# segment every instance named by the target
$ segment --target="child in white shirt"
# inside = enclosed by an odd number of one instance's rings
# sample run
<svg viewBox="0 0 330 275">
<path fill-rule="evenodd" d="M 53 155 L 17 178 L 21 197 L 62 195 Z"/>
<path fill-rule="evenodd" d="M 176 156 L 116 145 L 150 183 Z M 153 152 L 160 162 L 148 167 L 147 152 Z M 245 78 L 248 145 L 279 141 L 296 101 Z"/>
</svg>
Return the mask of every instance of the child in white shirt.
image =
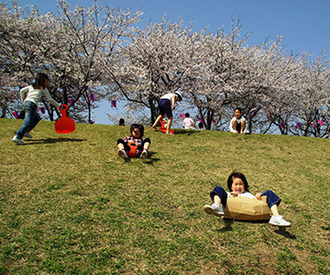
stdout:
<svg viewBox="0 0 330 275">
<path fill-rule="evenodd" d="M 184 129 L 192 129 L 193 126 L 195 128 L 198 129 L 196 126 L 194 121 L 190 118 L 190 114 L 189 113 L 185 113 L 185 117 L 183 121 L 183 125 Z"/>
<path fill-rule="evenodd" d="M 24 123 L 12 139 L 16 143 L 19 145 L 24 145 L 24 142 L 22 140 L 23 137 L 32 138 L 30 132 L 38 123 L 41 119 L 37 111 L 38 107 L 38 102 L 40 102 L 42 97 L 45 96 L 51 104 L 58 108 L 62 107 L 62 104 L 57 103 L 51 96 L 47 88 L 48 84 L 48 76 L 43 73 L 38 73 L 35 80 L 35 83 L 29 86 L 25 87 L 20 90 L 20 94 L 23 105 L 23 111 L 25 112 L 25 116 Z"/>
<path fill-rule="evenodd" d="M 245 135 L 246 120 L 245 119 L 242 115 L 242 111 L 241 108 L 236 108 L 234 113 L 235 115 L 230 122 L 229 128 L 230 132 L 235 133 L 235 134 L 240 133 L 244 135 Z"/>
<path fill-rule="evenodd" d="M 166 113 L 168 120 L 166 128 L 166 134 L 169 135 L 174 135 L 170 130 L 172 124 L 173 118 L 172 112 L 175 108 L 175 102 L 183 100 L 182 99 L 182 93 L 177 91 L 178 92 L 167 94 L 161 97 L 159 102 L 158 105 L 160 113 L 160 114 L 157 118 L 152 127 L 155 129 L 157 128 L 157 124 L 164 118 Z"/>
<path fill-rule="evenodd" d="M 273 215 L 269 221 L 270 224 L 275 225 L 282 227 L 287 227 L 292 225 L 284 219 L 278 212 L 278 207 L 281 201 L 281 200 L 272 190 L 268 190 L 263 193 L 258 193 L 254 196 L 248 190 L 249 186 L 244 174 L 233 171 L 230 175 L 227 181 L 227 185 L 230 192 L 226 192 L 221 186 L 216 186 L 210 194 L 211 199 L 215 203 L 212 205 L 204 205 L 204 211 L 208 214 L 212 214 L 218 216 L 224 216 L 224 208 L 227 202 L 227 198 L 231 196 L 235 197 L 239 196 L 243 196 L 252 198 L 256 198 L 260 201 L 262 196 L 267 196 L 267 204 L 271 211 Z"/>
</svg>

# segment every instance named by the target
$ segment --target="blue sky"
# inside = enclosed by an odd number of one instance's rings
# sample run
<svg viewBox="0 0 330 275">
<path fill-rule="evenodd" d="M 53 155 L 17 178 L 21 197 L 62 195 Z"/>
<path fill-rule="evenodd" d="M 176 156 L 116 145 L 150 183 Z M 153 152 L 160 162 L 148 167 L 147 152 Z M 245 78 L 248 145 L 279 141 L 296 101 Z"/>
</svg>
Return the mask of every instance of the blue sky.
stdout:
<svg viewBox="0 0 330 275">
<path fill-rule="evenodd" d="M 242 27 L 242 35 L 248 33 L 252 33 L 247 43 L 249 45 L 256 44 L 260 44 L 267 38 L 273 41 L 279 35 L 283 36 L 282 43 L 288 51 L 298 55 L 305 50 L 316 56 L 324 49 L 329 56 L 330 46 L 330 1 L 326 0 L 203 0 L 201 1 L 195 0 L 99 0 L 97 5 L 101 6 L 107 3 L 110 7 L 117 8 L 129 8 L 133 10 L 137 10 L 141 7 L 144 13 L 142 17 L 143 21 L 139 23 L 139 27 L 144 27 L 150 22 L 160 22 L 163 15 L 166 14 L 167 21 L 176 22 L 181 15 L 185 26 L 192 22 L 195 31 L 199 31 L 204 27 L 208 26 L 208 32 L 214 33 L 218 29 L 223 26 L 226 32 L 230 32 L 232 18 L 236 22 L 239 17 Z M 17 0 L 19 6 L 34 5 L 39 9 L 40 13 L 51 11 L 56 13 L 57 9 L 57 0 Z M 113 111 L 109 103 L 102 103 L 100 108 L 94 112 L 96 123 L 103 124 L 111 124 L 105 112 Z M 88 6 L 93 4 L 95 0 L 67 0 L 67 2 L 73 6 L 79 5 L 84 6 Z"/>
</svg>

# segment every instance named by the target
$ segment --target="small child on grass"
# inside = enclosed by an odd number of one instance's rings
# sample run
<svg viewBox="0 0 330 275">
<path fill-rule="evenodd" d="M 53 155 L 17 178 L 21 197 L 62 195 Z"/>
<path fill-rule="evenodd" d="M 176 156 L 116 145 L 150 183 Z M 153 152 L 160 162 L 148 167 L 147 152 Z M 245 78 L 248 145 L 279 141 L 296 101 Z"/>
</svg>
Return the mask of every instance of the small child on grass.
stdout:
<svg viewBox="0 0 330 275">
<path fill-rule="evenodd" d="M 195 122 L 190 118 L 190 114 L 189 113 L 185 113 L 185 118 L 183 120 L 183 125 L 184 129 L 192 129 L 193 126 L 195 129 L 199 129 L 196 126 Z"/>
<path fill-rule="evenodd" d="M 58 108 L 62 107 L 62 104 L 56 102 L 51 96 L 47 88 L 49 79 L 47 75 L 43 73 L 38 73 L 33 84 L 25 87 L 20 90 L 20 94 L 23 105 L 23 110 L 25 113 L 24 123 L 21 127 L 16 133 L 12 140 L 19 145 L 24 145 L 24 142 L 22 141 L 23 137 L 32 138 L 30 132 L 34 129 L 41 119 L 38 113 L 38 104 L 44 95 L 52 105 Z"/>
<path fill-rule="evenodd" d="M 214 203 L 211 205 L 204 205 L 204 211 L 208 214 L 212 214 L 218 216 L 224 216 L 224 209 L 227 202 L 227 198 L 231 196 L 235 197 L 239 196 L 243 196 L 251 198 L 256 198 L 260 201 L 262 196 L 267 196 L 267 204 L 273 214 L 269 221 L 270 224 L 275 225 L 281 227 L 288 227 L 292 224 L 288 222 L 278 213 L 278 207 L 281 201 L 281 200 L 273 191 L 269 190 L 262 193 L 258 193 L 254 196 L 248 190 L 249 186 L 244 174 L 233 171 L 229 176 L 227 181 L 227 185 L 230 192 L 226 192 L 221 186 L 216 186 L 210 194 L 211 199 Z"/>
<path fill-rule="evenodd" d="M 166 113 L 168 120 L 166 128 L 166 134 L 169 135 L 174 135 L 174 134 L 170 132 L 171 125 L 173 120 L 172 109 L 174 110 L 175 108 L 175 102 L 180 101 L 182 100 L 182 96 L 181 92 L 177 92 L 173 93 L 167 94 L 161 97 L 158 106 L 159 106 L 160 114 L 157 118 L 152 127 L 155 129 L 157 128 L 157 124 L 164 118 Z"/>
<path fill-rule="evenodd" d="M 234 114 L 234 116 L 230 122 L 229 129 L 231 130 L 229 131 L 236 134 L 239 133 L 245 135 L 246 120 L 242 115 L 242 109 L 240 108 L 236 108 Z"/>
<path fill-rule="evenodd" d="M 141 124 L 132 124 L 130 129 L 131 135 L 126 137 L 123 139 L 118 139 L 117 141 L 118 151 L 118 155 L 124 159 L 126 161 L 130 160 L 129 159 L 128 154 L 131 150 L 131 146 L 137 146 L 135 153 L 135 156 L 143 159 L 147 158 L 148 154 L 148 151 L 150 147 L 151 141 L 149 138 L 142 139 L 144 134 L 144 126 Z"/>
</svg>

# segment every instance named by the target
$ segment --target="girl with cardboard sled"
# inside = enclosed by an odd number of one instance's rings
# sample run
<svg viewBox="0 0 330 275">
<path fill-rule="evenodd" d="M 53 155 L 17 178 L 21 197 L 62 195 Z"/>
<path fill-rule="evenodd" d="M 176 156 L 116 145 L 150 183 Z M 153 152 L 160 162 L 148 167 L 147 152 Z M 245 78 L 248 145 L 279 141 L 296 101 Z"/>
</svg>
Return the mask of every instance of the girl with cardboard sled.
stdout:
<svg viewBox="0 0 330 275">
<path fill-rule="evenodd" d="M 258 193 L 254 196 L 248 190 L 249 186 L 244 174 L 233 171 L 227 179 L 227 185 L 230 192 L 226 192 L 222 187 L 216 186 L 210 194 L 211 199 L 215 203 L 212 205 L 204 205 L 204 211 L 208 214 L 212 214 L 218 216 L 224 216 L 224 218 L 243 220 L 264 220 L 269 219 L 269 223 L 281 227 L 287 227 L 291 226 L 291 223 L 286 221 L 278 212 L 278 207 L 281 201 L 281 200 L 272 190 L 268 190 L 263 193 Z M 270 217 L 269 209 L 273 215 Z M 236 200 L 235 198 L 240 198 Z"/>
</svg>

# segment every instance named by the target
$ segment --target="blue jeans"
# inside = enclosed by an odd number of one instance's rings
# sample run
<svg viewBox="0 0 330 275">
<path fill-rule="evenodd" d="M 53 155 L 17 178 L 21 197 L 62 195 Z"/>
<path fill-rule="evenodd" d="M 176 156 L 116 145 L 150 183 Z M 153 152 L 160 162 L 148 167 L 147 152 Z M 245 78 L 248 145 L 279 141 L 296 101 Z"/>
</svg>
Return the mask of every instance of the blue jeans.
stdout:
<svg viewBox="0 0 330 275">
<path fill-rule="evenodd" d="M 38 113 L 37 112 L 37 105 L 34 103 L 30 101 L 24 101 L 23 106 L 23 111 L 25 111 L 25 116 L 24 123 L 18 131 L 17 130 L 16 136 L 20 139 L 22 139 L 26 133 L 32 130 L 38 123 L 41 119 Z"/>
<path fill-rule="evenodd" d="M 218 186 L 216 186 L 210 194 L 210 196 L 213 202 L 214 202 L 214 197 L 215 195 L 219 196 L 221 200 L 221 204 L 225 207 L 226 206 L 227 198 L 228 197 L 227 193 L 222 187 Z M 268 190 L 261 194 L 263 195 L 260 196 L 267 196 L 267 204 L 270 209 L 275 204 L 278 206 L 280 204 L 281 200 L 273 191 L 269 190 Z"/>
</svg>

